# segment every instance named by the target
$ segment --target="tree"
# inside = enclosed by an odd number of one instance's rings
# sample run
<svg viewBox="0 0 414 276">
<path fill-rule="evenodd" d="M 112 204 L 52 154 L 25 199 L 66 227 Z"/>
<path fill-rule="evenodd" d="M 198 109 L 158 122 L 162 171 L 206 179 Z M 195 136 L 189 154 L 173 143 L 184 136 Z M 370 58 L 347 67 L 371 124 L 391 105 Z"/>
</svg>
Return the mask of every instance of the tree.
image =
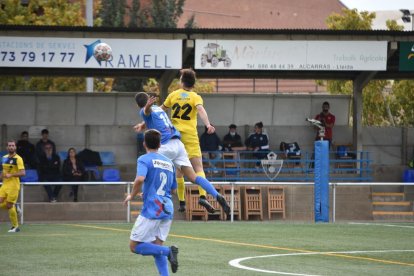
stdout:
<svg viewBox="0 0 414 276">
<path fill-rule="evenodd" d="M 134 0 L 131 2 L 131 6 L 127 6 L 126 1 L 124 0 L 119 1 L 115 0 L 102 0 L 103 8 L 101 14 L 103 26 L 115 26 L 120 27 L 124 26 L 135 27 L 151 27 L 176 28 L 178 19 L 183 14 L 183 6 L 186 0 L 152 0 L 150 6 L 142 7 L 140 0 Z M 113 86 L 113 91 L 122 91 L 131 92 L 142 91 L 144 86 L 147 82 L 147 78 L 125 77 L 118 77 L 114 79 Z M 129 16 L 129 18 L 126 17 L 126 12 Z"/>
<path fill-rule="evenodd" d="M 214 92 L 214 86 L 215 88 L 214 82 L 208 81 L 204 81 L 200 80 L 196 82 L 194 88 L 191 90 L 198 93 L 210 93 Z M 149 93 L 153 93 L 159 95 L 160 91 L 158 83 L 155 78 L 150 78 L 144 86 L 144 91 Z M 180 88 L 180 82 L 178 79 L 174 79 L 168 89 L 168 93 L 170 93 Z"/>
<path fill-rule="evenodd" d="M 362 125 L 390 125 L 393 120 L 389 116 L 388 108 L 390 99 L 383 94 L 386 87 L 390 85 L 390 81 L 384 80 L 375 80 L 369 82 L 367 86 L 363 89 L 363 104 Z M 336 30 L 371 30 L 372 22 L 376 15 L 367 11 L 359 12 L 355 9 L 350 10 L 346 9 L 343 9 L 343 13 L 339 14 L 335 13 L 329 16 L 326 21 L 329 29 Z M 352 95 L 353 87 L 352 81 L 346 81 L 331 80 L 326 81 L 328 90 L 333 94 L 345 94 Z"/>
<path fill-rule="evenodd" d="M 22 5 L 20 0 L 2 0 L 0 11 L 0 24 L 11 25 L 30 25 L 73 26 L 81 26 L 85 25 L 85 20 L 82 11 L 81 3 L 77 2 L 71 3 L 70 1 L 62 0 L 49 1 L 45 0 L 29 0 L 27 5 Z M 86 84 L 84 78 L 72 77 L 19 77 L 21 76 L 11 77 L 0 77 L 0 90 L 7 91 L 85 91 Z M 100 7 L 100 0 L 94 0 L 94 10 L 97 11 Z M 99 25 L 99 19 L 94 22 Z"/>
<path fill-rule="evenodd" d="M 177 28 L 177 22 L 179 18 L 183 12 L 183 6 L 186 0 L 152 0 L 151 17 L 151 22 L 154 27 L 173 28 Z"/>
</svg>

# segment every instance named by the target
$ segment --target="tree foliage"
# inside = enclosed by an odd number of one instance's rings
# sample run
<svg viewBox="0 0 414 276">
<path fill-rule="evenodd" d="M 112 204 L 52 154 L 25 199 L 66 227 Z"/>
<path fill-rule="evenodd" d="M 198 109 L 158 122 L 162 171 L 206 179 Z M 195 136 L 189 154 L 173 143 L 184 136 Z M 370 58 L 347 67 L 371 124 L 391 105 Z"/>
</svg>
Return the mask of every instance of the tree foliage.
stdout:
<svg viewBox="0 0 414 276">
<path fill-rule="evenodd" d="M 81 5 L 82 2 L 72 2 L 64 0 L 57 0 L 53 1 L 43 0 L 29 0 L 27 5 L 22 5 L 20 0 L 2 0 L 0 11 L 0 24 L 11 25 L 38 25 L 61 26 L 82 26 L 86 24 Z M 84 78 L 74 77 L 23 77 L 19 76 L 13 77 L 0 77 L 0 90 L 5 91 L 85 91 L 86 84 Z M 94 11 L 98 11 L 101 5 L 100 0 L 94 0 Z M 99 24 L 101 20 L 97 19 L 94 24 Z"/>
<path fill-rule="evenodd" d="M 372 80 L 364 87 L 362 96 L 363 102 L 362 125 L 376 125 L 374 126 L 388 125 L 392 124 L 393 120 L 389 115 L 390 97 L 385 92 L 385 88 L 389 86 L 392 82 L 385 80 Z M 329 29 L 336 30 L 372 30 L 372 23 L 376 16 L 375 13 L 365 12 L 367 11 L 359 12 L 355 9 L 349 10 L 343 8 L 343 13 L 339 14 L 335 13 L 329 16 L 326 22 Z M 334 94 L 343 94 L 352 95 L 353 91 L 353 81 L 331 80 L 326 81 L 327 86 L 327 90 Z M 394 21 L 389 21 L 389 28 L 398 28 L 398 24 Z"/>
<path fill-rule="evenodd" d="M 195 84 L 194 88 L 191 90 L 198 93 L 213 93 L 215 87 L 214 82 L 208 81 L 198 80 Z M 153 78 L 149 78 L 147 82 L 143 87 L 145 92 L 152 93 L 159 95 L 160 91 L 158 82 Z M 180 88 L 180 82 L 178 79 L 174 79 L 168 89 L 168 93 L 170 93 Z"/>
<path fill-rule="evenodd" d="M 151 10 L 150 16 L 151 14 L 150 22 L 152 22 L 152 26 L 156 27 L 171 28 L 176 28 L 179 17 L 183 14 L 183 7 L 186 0 L 153 0 Z"/>
<path fill-rule="evenodd" d="M 343 9 L 342 14 L 334 13 L 329 16 L 326 21 L 328 28 L 332 30 L 372 30 L 372 23 L 376 16 L 376 13 L 371 13 L 366 11 L 360 12 L 356 9 Z"/>
<path fill-rule="evenodd" d="M 169 28 L 176 28 L 179 17 L 182 15 L 185 2 L 185 0 L 156 0 L 150 1 L 150 6 L 143 6 L 139 0 L 131 0 L 129 7 L 125 0 L 118 1 L 116 0 L 102 0 L 103 8 L 101 14 L 103 26 L 146 27 Z M 129 92 L 140 91 L 144 90 L 144 86 L 152 86 L 153 79 L 124 77 L 118 77 L 114 79 L 113 86 L 113 91 L 124 91 Z M 195 26 L 195 19 L 191 18 L 190 26 Z M 124 15 L 128 13 L 128 17 Z"/>
</svg>

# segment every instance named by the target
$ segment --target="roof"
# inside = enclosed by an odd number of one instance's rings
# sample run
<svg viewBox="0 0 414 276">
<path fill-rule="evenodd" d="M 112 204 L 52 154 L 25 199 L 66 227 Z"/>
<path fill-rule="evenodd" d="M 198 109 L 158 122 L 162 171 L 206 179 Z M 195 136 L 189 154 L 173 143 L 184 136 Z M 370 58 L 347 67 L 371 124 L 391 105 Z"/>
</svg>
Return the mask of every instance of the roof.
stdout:
<svg viewBox="0 0 414 276">
<path fill-rule="evenodd" d="M 184 27 L 186 22 L 194 15 L 196 26 L 204 28 L 223 28 L 262 29 L 266 28 L 289 29 L 304 29 L 308 28 L 315 29 L 327 29 L 325 21 L 328 16 L 334 12 L 341 13 L 346 6 L 337 0 L 314 0 L 310 1 L 298 0 L 240 0 L 236 1 L 230 0 L 211 0 L 207 1 L 191 0 L 186 0 L 183 10 L 184 11 L 178 22 L 178 27 Z"/>
</svg>

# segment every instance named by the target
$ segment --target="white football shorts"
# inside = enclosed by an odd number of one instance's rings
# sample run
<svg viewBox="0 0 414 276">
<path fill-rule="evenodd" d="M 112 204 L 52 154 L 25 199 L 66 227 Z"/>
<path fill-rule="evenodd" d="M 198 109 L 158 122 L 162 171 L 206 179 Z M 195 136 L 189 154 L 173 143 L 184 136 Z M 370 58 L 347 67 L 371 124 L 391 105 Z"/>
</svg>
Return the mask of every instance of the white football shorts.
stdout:
<svg viewBox="0 0 414 276">
<path fill-rule="evenodd" d="M 182 166 L 192 167 L 191 163 L 189 159 L 183 143 L 178 139 L 171 139 L 165 144 L 161 145 L 161 146 L 157 152 L 165 156 L 171 160 L 178 169 L 181 169 Z"/>
<path fill-rule="evenodd" d="M 169 233 L 172 222 L 169 218 L 168 220 L 163 220 L 149 219 L 139 215 L 131 231 L 130 240 L 138 242 L 152 242 L 156 240 L 156 237 L 162 241 L 166 241 L 167 237 Z"/>
</svg>

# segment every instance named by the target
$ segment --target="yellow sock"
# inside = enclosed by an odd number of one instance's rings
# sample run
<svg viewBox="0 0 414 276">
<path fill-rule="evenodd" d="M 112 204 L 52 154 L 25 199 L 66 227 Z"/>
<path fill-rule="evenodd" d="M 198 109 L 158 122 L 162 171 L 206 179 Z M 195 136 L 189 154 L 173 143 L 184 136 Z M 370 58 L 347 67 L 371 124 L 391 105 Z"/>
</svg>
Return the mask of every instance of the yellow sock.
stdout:
<svg viewBox="0 0 414 276">
<path fill-rule="evenodd" d="M 199 186 L 198 185 L 199 195 L 202 196 L 206 196 L 207 194 L 207 193 L 204 189 Z M 201 172 L 196 172 L 197 175 L 202 177 L 205 178 L 206 178 L 205 175 L 204 171 L 199 171 Z"/>
<path fill-rule="evenodd" d="M 177 181 L 177 191 L 178 199 L 181 201 L 185 201 L 185 184 L 184 177 L 180 177 L 176 179 Z"/>
<path fill-rule="evenodd" d="M 17 212 L 15 206 L 12 207 L 12 208 L 8 210 L 9 217 L 11 222 L 12 226 L 16 228 L 19 226 L 18 223 Z"/>
</svg>

